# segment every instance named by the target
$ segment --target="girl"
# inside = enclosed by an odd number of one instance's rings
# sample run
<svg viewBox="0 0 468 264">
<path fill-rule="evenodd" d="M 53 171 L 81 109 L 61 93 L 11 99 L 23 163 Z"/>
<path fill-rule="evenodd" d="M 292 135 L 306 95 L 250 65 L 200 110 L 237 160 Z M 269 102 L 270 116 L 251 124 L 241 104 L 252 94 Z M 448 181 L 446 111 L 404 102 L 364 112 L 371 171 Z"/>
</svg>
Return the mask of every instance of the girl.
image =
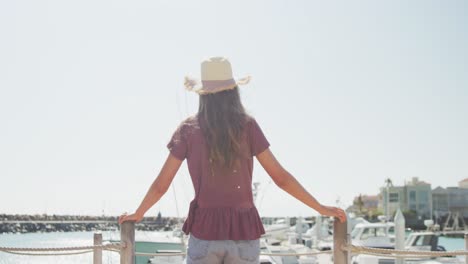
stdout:
<svg viewBox="0 0 468 264">
<path fill-rule="evenodd" d="M 183 232 L 189 236 L 187 252 L 187 263 L 259 263 L 259 238 L 265 231 L 253 201 L 252 188 L 253 157 L 255 157 L 273 180 L 277 186 L 322 215 L 337 217 L 339 221 L 346 221 L 345 212 L 339 208 L 322 205 L 310 194 L 306 191 L 296 179 L 281 166 L 269 148 L 269 144 L 256 120 L 245 112 L 239 96 L 238 86 L 249 83 L 249 77 L 235 81 L 232 77 L 231 63 L 224 57 L 212 57 L 202 62 L 201 67 L 202 82 L 200 86 L 194 79 L 186 77 L 185 84 L 188 90 L 199 93 L 199 107 L 198 114 L 183 121 L 173 135 L 168 145 L 169 153 L 166 162 L 135 213 L 129 215 L 125 214 L 119 217 L 119 223 L 126 221 L 141 221 L 144 215 L 162 196 L 166 192 L 183 161 L 187 159 L 188 168 L 195 191 L 195 198 L 190 204 L 188 216 L 183 226 Z"/>
</svg>

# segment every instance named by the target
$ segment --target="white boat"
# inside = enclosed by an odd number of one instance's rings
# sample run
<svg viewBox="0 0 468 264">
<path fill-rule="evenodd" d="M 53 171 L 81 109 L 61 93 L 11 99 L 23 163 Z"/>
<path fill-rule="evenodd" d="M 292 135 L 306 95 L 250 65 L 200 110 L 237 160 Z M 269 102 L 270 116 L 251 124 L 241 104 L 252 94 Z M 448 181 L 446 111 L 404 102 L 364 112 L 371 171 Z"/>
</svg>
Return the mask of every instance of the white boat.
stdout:
<svg viewBox="0 0 468 264">
<path fill-rule="evenodd" d="M 135 252 L 142 253 L 147 253 L 151 254 L 156 253 L 186 253 L 186 236 L 179 236 L 181 234 L 177 228 L 173 231 L 157 232 L 150 232 L 144 231 L 135 233 Z M 183 263 L 183 256 L 158 256 L 154 257 L 148 256 L 135 256 L 135 263 L 139 264 L 158 263 L 162 264 L 177 263 Z M 115 243 L 119 243 L 121 239 L 109 239 L 108 242 Z"/>
<path fill-rule="evenodd" d="M 136 252 L 147 253 L 186 253 L 186 247 L 187 237 L 183 234 L 180 228 L 176 227 L 172 232 L 170 231 L 163 232 L 164 236 L 161 236 L 161 234 L 157 234 L 152 235 L 147 233 L 136 233 L 135 250 Z M 148 256 L 135 256 L 135 263 L 142 263 L 146 264 L 150 263 L 167 264 L 183 263 L 185 256 L 156 256 L 152 257 Z"/>
<path fill-rule="evenodd" d="M 302 244 L 298 238 L 297 234 L 289 233 L 290 236 L 288 240 L 282 241 L 274 245 L 268 243 L 265 239 L 261 239 L 261 253 L 274 253 L 278 254 L 285 253 L 302 253 L 315 252 L 312 249 Z M 270 256 L 260 255 L 260 263 L 263 264 L 317 264 L 318 262 L 316 256 Z"/>
<path fill-rule="evenodd" d="M 446 251 L 445 248 L 438 244 L 438 234 L 434 232 L 430 231 L 424 232 L 417 232 L 411 233 L 408 237 L 405 242 L 405 249 L 409 250 L 426 251 Z M 462 259 L 455 257 L 450 257 L 445 257 L 429 258 L 421 258 L 417 259 L 413 258 L 407 258 L 405 261 L 406 264 L 459 264 L 466 263 Z M 392 264 L 396 262 L 394 258 L 366 255 L 358 255 L 353 257 L 352 264 Z"/>
<path fill-rule="evenodd" d="M 304 237 L 310 240 L 310 242 L 306 241 L 305 245 L 310 245 L 310 247 L 323 251 L 324 250 L 328 250 L 332 249 L 333 245 L 333 218 L 318 216 L 316 218 L 316 224 L 309 229 L 306 233 Z"/>
<path fill-rule="evenodd" d="M 261 236 L 263 237 L 261 238 L 273 239 L 282 240 L 286 240 L 287 238 L 287 233 L 291 231 L 290 219 L 288 218 L 283 218 L 285 219 L 280 219 L 276 220 L 273 224 L 269 224 L 269 225 L 264 224 L 265 234 Z"/>
<path fill-rule="evenodd" d="M 291 227 L 282 229 L 281 234 L 277 231 L 274 237 L 267 234 L 261 240 L 261 251 L 264 253 L 301 253 L 318 252 L 316 248 L 312 249 L 312 244 L 317 242 L 317 238 L 326 239 L 331 237 L 329 229 L 329 223 L 327 219 L 322 222 L 322 218 L 317 216 L 315 225 L 312 226 L 312 221 L 307 221 L 300 217 L 299 217 L 295 225 Z M 318 263 L 317 256 L 261 256 L 260 263 L 267 264 L 314 264 Z M 284 224 L 286 222 L 278 222 Z"/>
<path fill-rule="evenodd" d="M 395 246 L 395 238 L 393 234 L 394 232 L 395 224 L 391 222 L 385 222 L 381 223 L 363 223 L 357 224 L 354 228 L 351 233 L 351 240 L 354 245 L 361 246 L 379 248 L 393 249 Z"/>
</svg>

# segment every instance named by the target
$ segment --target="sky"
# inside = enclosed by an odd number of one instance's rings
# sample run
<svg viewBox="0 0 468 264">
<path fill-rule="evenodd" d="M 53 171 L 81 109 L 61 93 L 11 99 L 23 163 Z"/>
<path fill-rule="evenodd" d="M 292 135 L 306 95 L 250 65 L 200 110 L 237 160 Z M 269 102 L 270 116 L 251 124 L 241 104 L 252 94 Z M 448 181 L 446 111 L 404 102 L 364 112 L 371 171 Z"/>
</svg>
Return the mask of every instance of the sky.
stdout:
<svg viewBox="0 0 468 264">
<path fill-rule="evenodd" d="M 235 77 L 252 76 L 251 84 L 240 88 L 244 107 L 258 121 L 271 145 L 271 150 L 281 163 L 322 204 L 347 207 L 358 194 L 377 194 L 388 177 L 398 186 L 416 176 L 436 187 L 456 186 L 468 173 L 468 1 L 371 1 L 242 1 L 181 1 L 167 0 L 145 1 L 58 1 L 0 1 L 0 213 L 17 214 L 59 214 L 118 215 L 123 212 L 132 212 L 137 208 L 160 169 L 168 153 L 166 145 L 180 121 L 197 112 L 198 96 L 183 89 L 184 75 L 200 76 L 200 60 L 210 56 L 226 56 L 231 61 Z M 252 180 L 261 183 L 256 206 L 261 216 L 309 216 L 318 214 L 293 198 L 276 186 L 257 162 Z M 146 214 L 185 217 L 194 191 L 184 162 L 166 195 Z"/>
</svg>

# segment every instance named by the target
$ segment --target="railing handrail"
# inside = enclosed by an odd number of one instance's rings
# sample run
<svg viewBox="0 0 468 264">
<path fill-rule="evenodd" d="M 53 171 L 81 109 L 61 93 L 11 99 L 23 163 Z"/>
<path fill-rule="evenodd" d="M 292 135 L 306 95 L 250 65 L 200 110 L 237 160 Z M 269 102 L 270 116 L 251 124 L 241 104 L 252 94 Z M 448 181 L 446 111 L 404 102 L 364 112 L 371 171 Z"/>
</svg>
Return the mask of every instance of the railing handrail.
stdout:
<svg viewBox="0 0 468 264">
<path fill-rule="evenodd" d="M 43 247 L 39 248 L 35 247 L 0 247 L 0 251 L 5 251 L 26 252 L 64 252 L 69 251 L 88 250 L 101 249 L 105 250 L 110 249 L 120 249 L 120 243 L 109 243 L 107 244 L 98 245 L 82 246 L 60 247 Z"/>
<path fill-rule="evenodd" d="M 98 264 L 102 263 L 102 251 L 105 250 L 120 253 L 120 264 L 135 264 L 135 256 L 185 256 L 186 252 L 169 252 L 151 253 L 135 252 L 135 223 L 128 221 L 121 225 L 121 243 L 102 243 L 102 234 L 98 232 L 94 234 L 94 245 L 86 246 L 59 247 L 43 248 L 26 247 L 22 248 L 18 247 L 0 247 L 0 251 L 13 254 L 40 256 L 47 256 L 68 255 L 85 254 L 94 252 L 94 264 Z M 308 256 L 333 253 L 334 264 L 349 264 L 351 255 L 363 254 L 403 259 L 408 258 L 426 258 L 456 256 L 466 256 L 466 263 L 468 264 L 468 233 L 465 234 L 465 250 L 445 251 L 427 251 L 405 250 L 375 248 L 352 245 L 350 242 L 349 234 L 347 234 L 347 223 L 342 223 L 338 221 L 334 221 L 334 230 L 333 234 L 334 244 L 334 250 L 299 253 L 269 253 L 261 252 L 260 255 L 267 256 Z"/>
</svg>

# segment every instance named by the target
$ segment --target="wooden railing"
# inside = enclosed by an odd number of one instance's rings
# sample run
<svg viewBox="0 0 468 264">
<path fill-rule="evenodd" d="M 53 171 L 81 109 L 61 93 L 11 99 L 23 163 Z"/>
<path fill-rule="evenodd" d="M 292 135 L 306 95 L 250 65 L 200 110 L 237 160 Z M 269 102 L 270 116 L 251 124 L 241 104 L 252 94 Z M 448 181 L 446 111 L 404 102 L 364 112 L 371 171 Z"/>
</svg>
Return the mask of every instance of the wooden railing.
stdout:
<svg viewBox="0 0 468 264">
<path fill-rule="evenodd" d="M 93 253 L 93 264 L 102 264 L 102 258 L 104 250 L 116 252 L 120 254 L 120 264 L 135 264 L 135 256 L 182 256 L 186 253 L 147 253 L 135 252 L 135 222 L 126 221 L 120 226 L 121 238 L 120 243 L 109 243 L 103 244 L 102 234 L 98 232 L 94 234 L 94 244 L 90 246 L 47 248 L 30 248 L 0 247 L 0 252 L 23 255 L 34 256 L 50 256 L 69 255 L 86 254 Z M 449 251 L 416 251 L 406 250 L 403 248 L 389 249 L 369 248 L 352 245 L 347 228 L 347 223 L 342 223 L 336 219 L 333 224 L 333 251 L 327 251 L 300 253 L 259 253 L 262 255 L 275 256 L 292 255 L 296 256 L 303 255 L 333 254 L 333 264 L 351 264 L 351 255 L 357 255 L 361 254 L 381 256 L 397 259 L 397 263 L 404 263 L 405 258 L 432 258 L 450 256 L 465 256 L 466 264 L 468 264 L 468 232 L 465 236 L 465 250 Z M 396 229 L 404 227 L 404 222 L 395 221 L 396 225 Z M 397 235 L 402 232 L 396 232 L 396 235 L 403 239 L 404 235 Z"/>
</svg>

